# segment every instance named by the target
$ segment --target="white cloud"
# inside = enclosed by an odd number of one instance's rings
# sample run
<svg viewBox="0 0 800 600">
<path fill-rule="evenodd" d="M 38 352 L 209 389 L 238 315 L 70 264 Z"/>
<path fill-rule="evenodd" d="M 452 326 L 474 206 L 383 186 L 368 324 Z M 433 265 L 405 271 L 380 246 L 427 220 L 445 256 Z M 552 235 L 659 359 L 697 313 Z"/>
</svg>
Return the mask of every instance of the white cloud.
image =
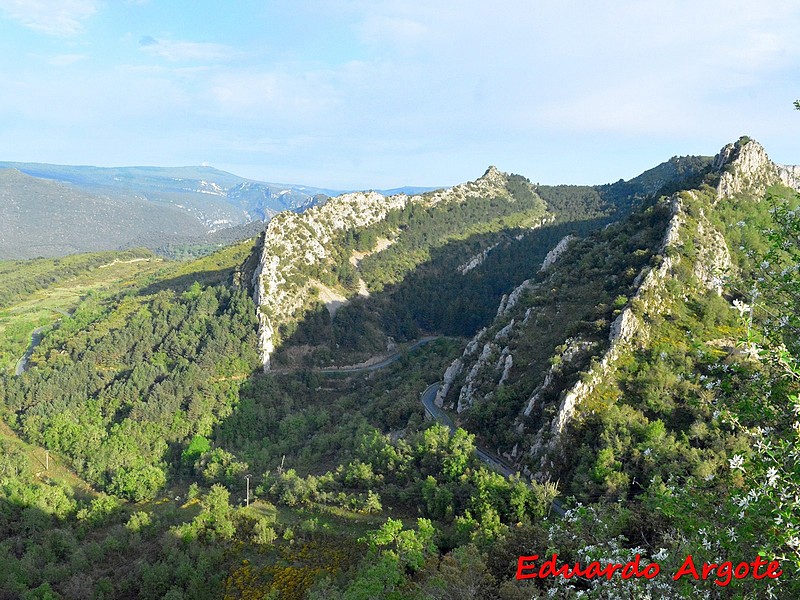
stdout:
<svg viewBox="0 0 800 600">
<path fill-rule="evenodd" d="M 372 15 L 366 17 L 356 28 L 360 38 L 365 42 L 377 46 L 384 46 L 388 43 L 402 50 L 413 50 L 416 45 L 422 41 L 430 32 L 429 28 L 421 22 L 410 17 L 381 15 Z"/>
<path fill-rule="evenodd" d="M 84 136 L 96 136 L 97 147 L 130 148 L 151 162 L 155 151 L 171 162 L 190 163 L 186 156 L 251 165 L 268 163 L 296 180 L 354 180 L 357 172 L 375 186 L 384 178 L 443 183 L 474 176 L 489 163 L 548 180 L 596 182 L 630 176 L 673 154 L 711 151 L 744 133 L 782 151 L 775 159 L 795 163 L 798 114 L 790 105 L 800 94 L 800 46 L 794 42 L 800 21 L 800 4 L 778 0 L 693 0 L 596 2 L 440 0 L 434 3 L 406 0 L 311 0 L 300 9 L 270 14 L 261 22 L 247 9 L 223 23 L 188 14 L 181 33 L 168 34 L 175 21 L 148 21 L 154 37 L 142 37 L 133 59 L 129 52 L 142 32 L 106 31 L 96 39 L 60 40 L 37 51 L 22 47 L 16 54 L 31 63 L 8 83 L 1 72 L 0 116 L 6 122 L 23 119 L 35 126 L 30 148 L 45 147 L 63 124 L 65 147 Z M 0 1 L 0 10 L 33 28 L 33 15 L 43 16 L 46 4 L 51 25 L 58 22 L 57 7 L 96 6 L 91 2 Z M 78 32 L 87 17 L 73 9 L 74 26 L 60 26 L 60 32 Z M 81 79 L 70 69 L 53 69 L 83 61 Z M 171 35 L 226 42 L 232 45 L 175 39 Z M 113 13 L 123 2 L 104 2 L 102 12 Z M 250 18 L 249 28 L 235 19 Z"/>
<path fill-rule="evenodd" d="M 97 12 L 97 4 L 95 0 L 0 0 L 0 9 L 8 17 L 31 29 L 50 35 L 65 36 L 74 35 L 83 32 L 83 22 Z"/>
<path fill-rule="evenodd" d="M 235 51 L 229 46 L 215 43 L 197 42 L 174 40 L 162 40 L 146 36 L 139 40 L 139 46 L 141 50 L 151 55 L 163 58 L 171 62 L 198 61 L 212 61 L 227 60 L 235 55 Z"/>
</svg>

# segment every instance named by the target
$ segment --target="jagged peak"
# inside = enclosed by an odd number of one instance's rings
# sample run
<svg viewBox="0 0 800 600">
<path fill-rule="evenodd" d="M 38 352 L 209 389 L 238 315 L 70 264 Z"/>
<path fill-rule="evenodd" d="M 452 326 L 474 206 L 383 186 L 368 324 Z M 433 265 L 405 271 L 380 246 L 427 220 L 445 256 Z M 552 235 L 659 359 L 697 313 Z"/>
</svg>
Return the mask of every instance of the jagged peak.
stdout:
<svg viewBox="0 0 800 600">
<path fill-rule="evenodd" d="M 494 165 L 490 165 L 483 174 L 476 182 L 486 182 L 498 185 L 504 185 L 508 179 L 508 175 L 500 170 Z"/>
<path fill-rule="evenodd" d="M 507 193 L 506 188 L 508 181 L 508 174 L 504 173 L 493 166 L 489 166 L 484 174 L 476 180 L 459 184 L 447 189 L 437 191 L 423 197 L 417 196 L 412 200 L 420 200 L 432 205 L 442 202 L 461 202 L 470 197 L 487 196 Z"/>
<path fill-rule="evenodd" d="M 757 141 L 746 136 L 742 136 L 736 142 L 725 145 L 716 156 L 713 163 L 713 167 L 718 170 L 722 170 L 729 165 L 738 165 L 746 171 L 750 171 L 760 168 L 767 164 L 772 164 L 764 147 Z"/>
<path fill-rule="evenodd" d="M 779 166 L 771 161 L 764 147 L 758 142 L 746 136 L 741 136 L 735 143 L 727 144 L 722 148 L 715 158 L 713 164 L 714 169 L 721 172 L 717 190 L 718 199 L 729 197 L 744 193 L 749 193 L 759 196 L 763 195 L 768 187 L 781 181 Z"/>
</svg>

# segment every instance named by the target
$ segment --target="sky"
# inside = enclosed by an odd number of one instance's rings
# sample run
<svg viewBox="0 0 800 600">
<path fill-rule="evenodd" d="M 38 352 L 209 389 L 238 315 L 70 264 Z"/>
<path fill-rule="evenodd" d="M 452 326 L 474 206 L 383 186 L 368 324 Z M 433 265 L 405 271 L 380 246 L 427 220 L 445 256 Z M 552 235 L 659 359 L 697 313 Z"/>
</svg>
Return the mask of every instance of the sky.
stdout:
<svg viewBox="0 0 800 600">
<path fill-rule="evenodd" d="M 737 0 L 505 0 L 501 2 L 470 0 L 296 0 L 290 1 L 0 0 L 0 160 L 115 166 L 143 165 L 178 166 L 206 164 L 257 180 L 342 189 L 451 185 L 479 177 L 490 164 L 541 183 L 596 184 L 631 178 L 675 155 L 712 154 L 744 134 L 761 142 L 776 163 L 800 164 L 800 114 L 791 104 L 800 97 L 800 2 Z"/>
</svg>

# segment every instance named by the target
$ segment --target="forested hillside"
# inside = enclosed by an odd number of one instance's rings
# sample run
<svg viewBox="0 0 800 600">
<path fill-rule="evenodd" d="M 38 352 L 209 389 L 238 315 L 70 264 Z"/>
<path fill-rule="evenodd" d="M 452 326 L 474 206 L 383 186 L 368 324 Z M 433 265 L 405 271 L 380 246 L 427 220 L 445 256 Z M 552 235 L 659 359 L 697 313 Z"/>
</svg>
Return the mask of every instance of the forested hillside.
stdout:
<svg viewBox="0 0 800 600">
<path fill-rule="evenodd" d="M 791 598 L 800 594 L 797 437 L 798 347 L 798 183 L 755 142 L 743 138 L 714 158 L 676 157 L 629 181 L 599 186 L 540 186 L 492 168 L 476 181 L 421 195 L 347 194 L 300 214 L 283 213 L 272 219 L 263 235 L 195 260 L 171 261 L 142 250 L 0 264 L 0 324 L 4 338 L 0 398 L 0 598 L 305 598 L 318 599 L 421 598 Z M 658 577 L 518 577 L 518 557 L 556 554 L 559 564 L 659 563 Z M 704 580 L 672 577 L 689 553 L 702 562 L 780 561 L 781 577 L 740 577 L 721 565 Z"/>
<path fill-rule="evenodd" d="M 490 323 L 502 295 L 536 273 L 546 254 L 567 234 L 584 235 L 628 214 L 634 207 L 666 185 L 676 185 L 679 180 L 701 176 L 711 159 L 687 157 L 674 159 L 633 180 L 599 188 L 571 186 L 535 186 L 522 176 L 505 174 L 492 167 L 478 180 L 448 190 L 411 197 L 345 196 L 302 217 L 286 215 L 269 226 L 254 279 L 256 301 L 260 306 L 262 357 L 267 366 L 276 345 L 282 348 L 275 358 L 283 366 L 302 356 L 305 364 L 326 365 L 332 361 L 353 362 L 399 341 L 407 341 L 426 333 L 465 336 Z M 366 207 L 376 202 L 389 209 L 370 213 Z M 345 208 L 360 217 L 347 220 Z M 330 303 L 333 295 L 336 301 L 335 310 Z M 326 214 L 338 215 L 332 221 Z"/>
</svg>

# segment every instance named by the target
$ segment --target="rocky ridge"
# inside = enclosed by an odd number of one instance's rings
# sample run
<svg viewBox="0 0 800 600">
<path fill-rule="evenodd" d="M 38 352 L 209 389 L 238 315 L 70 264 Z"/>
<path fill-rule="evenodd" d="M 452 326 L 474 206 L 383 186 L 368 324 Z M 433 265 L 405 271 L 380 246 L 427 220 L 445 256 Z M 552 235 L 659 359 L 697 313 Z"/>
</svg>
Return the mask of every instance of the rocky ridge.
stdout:
<svg viewBox="0 0 800 600">
<path fill-rule="evenodd" d="M 382 220 L 391 210 L 404 207 L 410 199 L 404 195 L 385 197 L 375 192 L 359 192 L 340 196 L 329 201 L 324 205 L 310 209 L 303 214 L 283 211 L 269 222 L 260 251 L 260 259 L 253 276 L 254 301 L 258 309 L 260 349 L 264 371 L 269 370 L 270 357 L 274 349 L 275 328 L 296 314 L 305 305 L 308 278 L 302 276 L 302 266 L 322 263 L 331 255 L 327 247 L 337 232 L 350 228 L 364 227 Z"/>
<path fill-rule="evenodd" d="M 432 206 L 444 203 L 460 203 L 472 197 L 482 198 L 503 197 L 513 201 L 506 187 L 508 176 L 491 166 L 480 179 L 435 192 L 411 196 L 403 194 L 384 196 L 374 191 L 345 194 L 332 199 L 323 205 L 311 208 L 302 214 L 288 212 L 280 213 L 269 222 L 259 253 L 260 257 L 252 278 L 253 297 L 258 308 L 260 351 L 264 370 L 269 371 L 271 356 L 275 349 L 277 327 L 299 316 L 307 301 L 310 279 L 305 273 L 308 267 L 325 267 L 331 257 L 330 246 L 336 236 L 342 232 L 367 227 L 383 220 L 391 211 L 403 208 L 410 204 Z"/>
<path fill-rule="evenodd" d="M 533 390 L 516 423 L 517 433 L 525 434 L 525 420 L 548 393 L 560 395 L 558 407 L 553 416 L 536 431 L 527 433 L 525 445 L 497 449 L 511 460 L 537 466 L 532 470 L 525 465 L 527 474 L 544 480 L 550 476 L 556 459 L 565 449 L 560 447 L 561 434 L 579 409 L 580 403 L 592 394 L 603 381 L 611 375 L 620 356 L 626 348 L 646 343 L 648 336 L 647 320 L 658 311 L 669 310 L 669 303 L 663 301 L 667 282 L 681 258 L 680 248 L 689 243 L 696 251 L 691 270 L 702 286 L 719 294 L 723 292 L 724 276 L 733 266 L 724 236 L 716 229 L 702 209 L 690 217 L 686 210 L 686 202 L 698 199 L 695 190 L 674 193 L 669 199 L 669 221 L 658 249 L 656 267 L 644 266 L 635 279 L 636 292 L 608 328 L 608 347 L 570 388 L 560 390 L 557 376 L 579 357 L 593 352 L 595 344 L 579 337 L 567 339 L 538 386 Z M 458 398 L 453 407 L 460 415 L 476 402 L 490 400 L 496 387 L 507 380 L 514 363 L 512 352 L 500 340 L 510 337 L 525 335 L 523 328 L 531 317 L 531 308 L 527 309 L 524 319 L 516 321 L 511 317 L 512 309 L 523 294 L 541 284 L 527 280 L 500 301 L 495 322 L 490 329 L 498 333 L 486 342 L 486 330 L 480 332 L 468 345 L 463 355 L 446 370 L 443 384 L 437 396 L 437 404 L 444 405 L 449 391 L 458 389 Z M 762 196 L 768 187 L 779 182 L 799 190 L 800 168 L 777 165 L 771 162 L 762 146 L 744 138 L 735 144 L 726 145 L 714 159 L 713 168 L 719 175 L 716 191 L 717 199 L 745 193 Z M 549 269 L 573 239 L 566 238 L 561 240 L 544 261 L 543 270 Z M 460 390 L 456 387 L 459 378 L 466 371 Z"/>
<path fill-rule="evenodd" d="M 800 192 L 800 166 L 792 166 L 782 165 L 772 162 L 763 146 L 756 141 L 744 137 L 735 143 L 725 145 L 714 159 L 713 165 L 714 169 L 721 171 L 720 178 L 717 188 L 717 198 L 732 197 L 747 191 L 756 195 L 763 195 L 770 185 L 781 183 Z"/>
<path fill-rule="evenodd" d="M 684 200 L 697 199 L 697 193 L 692 190 L 673 194 L 670 199 L 670 219 L 658 253 L 661 264 L 656 268 L 644 268 L 636 278 L 637 292 L 609 328 L 609 349 L 591 367 L 573 387 L 563 392 L 558 410 L 547 431 L 546 425 L 534 435 L 534 441 L 527 450 L 531 457 L 538 460 L 539 469 L 535 476 L 543 480 L 550 476 L 556 456 L 566 450 L 559 445 L 560 437 L 567 424 L 574 416 L 579 406 L 612 372 L 618 359 L 626 348 L 646 343 L 648 337 L 647 322 L 654 313 L 669 310 L 669 302 L 664 301 L 666 285 L 681 257 L 680 252 L 670 252 L 670 248 L 679 248 L 689 241 L 697 252 L 692 267 L 693 274 L 706 288 L 722 295 L 725 274 L 732 268 L 730 253 L 723 235 L 710 222 L 702 209 L 692 227 L 684 205 Z M 757 141 L 725 145 L 715 159 L 713 165 L 721 174 L 716 189 L 717 199 L 748 193 L 759 196 L 764 194 L 768 186 L 780 182 L 779 167 L 770 161 L 763 147 Z M 569 347 L 560 358 L 560 362 L 567 362 L 576 354 Z M 525 409 L 528 415 L 535 397 Z M 547 377 L 542 387 L 547 388 Z M 533 395 L 541 394 L 541 388 Z M 633 307 L 637 300 L 637 311 Z"/>
</svg>

